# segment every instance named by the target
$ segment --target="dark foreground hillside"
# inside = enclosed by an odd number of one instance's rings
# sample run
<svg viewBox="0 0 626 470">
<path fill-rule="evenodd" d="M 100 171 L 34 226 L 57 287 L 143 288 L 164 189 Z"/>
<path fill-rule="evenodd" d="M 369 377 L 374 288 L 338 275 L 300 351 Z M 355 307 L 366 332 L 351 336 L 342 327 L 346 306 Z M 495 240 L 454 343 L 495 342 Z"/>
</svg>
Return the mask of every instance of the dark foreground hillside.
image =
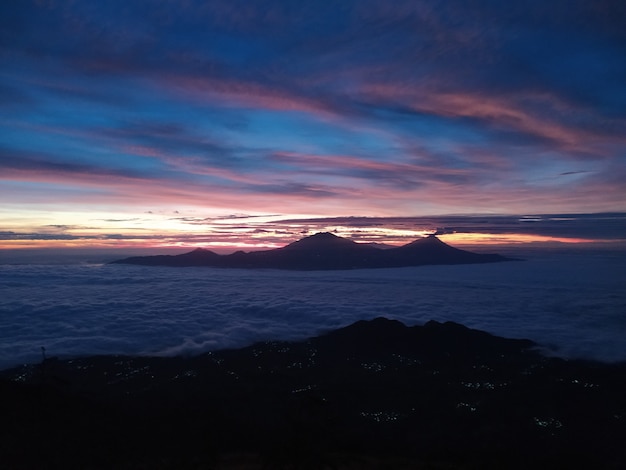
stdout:
<svg viewBox="0 0 626 470">
<path fill-rule="evenodd" d="M 390 469 L 427 469 L 626 468 L 626 364 L 614 365 L 546 358 L 534 351 L 531 341 L 502 339 L 452 323 L 432 323 L 412 328 L 382 318 L 363 322 L 302 342 L 268 342 L 237 350 L 221 351 L 188 358 L 162 358 L 103 356 L 61 361 L 52 359 L 0 373 L 2 432 L 0 439 L 0 468 L 17 469 Z"/>
</svg>

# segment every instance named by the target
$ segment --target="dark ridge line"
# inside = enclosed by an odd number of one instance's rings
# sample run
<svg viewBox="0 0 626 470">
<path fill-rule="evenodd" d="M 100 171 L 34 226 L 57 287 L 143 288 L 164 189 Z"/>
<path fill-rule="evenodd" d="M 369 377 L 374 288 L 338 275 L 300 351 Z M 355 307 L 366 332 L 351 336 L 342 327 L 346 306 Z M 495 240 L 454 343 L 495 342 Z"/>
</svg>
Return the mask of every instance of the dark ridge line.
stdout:
<svg viewBox="0 0 626 470">
<path fill-rule="evenodd" d="M 0 408 L 4 426 L 0 426 L 0 466 L 16 470 L 37 468 L 104 469 L 156 468 L 209 469 L 313 469 L 362 470 L 434 468 L 446 469 L 625 468 L 626 460 L 626 365 L 549 358 L 536 351 L 533 341 L 501 338 L 457 323 L 432 321 L 412 327 L 382 317 L 363 321 L 301 341 L 265 341 L 240 349 L 222 350 L 191 357 L 96 356 L 62 360 L 47 357 L 39 364 L 0 371 Z"/>
<path fill-rule="evenodd" d="M 443 242 L 433 235 L 416 240 L 403 246 L 383 249 L 369 244 L 362 244 L 325 232 L 306 237 L 280 248 L 268 250 L 249 252 L 238 251 L 227 255 L 220 255 L 212 251 L 199 248 L 185 254 L 131 257 L 114 261 L 110 264 L 130 264 L 147 266 L 198 267 L 202 266 L 211 267 L 258 269 L 315 270 L 377 269 L 431 265 L 476 264 L 518 260 L 495 254 L 481 254 L 455 248 Z"/>
</svg>

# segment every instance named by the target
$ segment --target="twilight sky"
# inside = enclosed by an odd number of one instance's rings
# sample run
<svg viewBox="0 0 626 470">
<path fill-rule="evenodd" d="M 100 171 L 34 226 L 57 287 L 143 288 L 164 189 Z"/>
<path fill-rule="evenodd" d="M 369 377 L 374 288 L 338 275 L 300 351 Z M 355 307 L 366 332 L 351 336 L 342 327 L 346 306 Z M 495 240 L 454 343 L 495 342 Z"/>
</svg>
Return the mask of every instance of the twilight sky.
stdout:
<svg viewBox="0 0 626 470">
<path fill-rule="evenodd" d="M 51 246 L 143 246 L 147 245 L 278 246 L 313 230 L 334 230 L 354 238 L 398 242 L 438 228 L 449 220 L 435 216 L 455 214 L 459 231 L 488 216 L 516 215 L 481 232 L 519 234 L 521 226 L 535 237 L 602 239 L 600 234 L 527 229 L 539 226 L 524 215 L 586 213 L 626 213 L 626 2 L 619 0 L 462 1 L 344 0 L 340 1 L 162 0 L 22 0 L 0 2 L 0 248 Z M 619 226 L 609 238 L 616 238 L 626 219 L 618 214 Z M 575 220 L 579 218 L 551 217 L 541 220 Z"/>
</svg>

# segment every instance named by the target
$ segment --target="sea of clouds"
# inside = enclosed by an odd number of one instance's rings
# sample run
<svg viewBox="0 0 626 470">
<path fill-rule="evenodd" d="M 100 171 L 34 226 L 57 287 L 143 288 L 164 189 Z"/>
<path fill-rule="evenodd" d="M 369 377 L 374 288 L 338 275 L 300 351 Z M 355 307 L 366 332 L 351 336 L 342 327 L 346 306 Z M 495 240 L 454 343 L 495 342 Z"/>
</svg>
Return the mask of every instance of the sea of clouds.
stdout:
<svg viewBox="0 0 626 470">
<path fill-rule="evenodd" d="M 453 321 L 503 336 L 532 339 L 551 355 L 612 361 L 626 361 L 626 257 L 623 252 L 568 251 L 532 252 L 525 261 L 479 265 L 437 266 L 392 269 L 310 272 L 200 268 L 169 268 L 98 264 L 39 265 L 27 264 L 0 264 L 0 369 L 27 362 L 39 362 L 43 345 L 48 356 L 66 357 L 97 354 L 174 355 L 245 346 L 257 341 L 302 339 L 364 319 L 386 316 L 414 326 L 430 320 Z"/>
</svg>

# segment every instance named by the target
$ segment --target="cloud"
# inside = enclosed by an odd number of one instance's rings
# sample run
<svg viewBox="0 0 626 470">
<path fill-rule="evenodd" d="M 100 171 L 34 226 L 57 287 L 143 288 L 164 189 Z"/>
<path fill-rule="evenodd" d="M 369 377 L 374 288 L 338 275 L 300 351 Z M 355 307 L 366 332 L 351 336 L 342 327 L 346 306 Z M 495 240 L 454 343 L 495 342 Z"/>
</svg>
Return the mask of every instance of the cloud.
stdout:
<svg viewBox="0 0 626 470">
<path fill-rule="evenodd" d="M 184 225 L 205 227 L 201 233 L 191 233 L 180 230 L 169 231 L 157 230 L 113 228 L 115 233 L 102 233 L 104 228 L 91 226 L 45 227 L 33 232 L 22 232 L 8 231 L 0 232 L 0 240 L 82 240 L 96 242 L 113 239 L 133 244 L 139 241 L 147 241 L 166 245 L 218 247 L 229 252 L 234 251 L 237 246 L 248 246 L 252 249 L 263 247 L 281 247 L 300 238 L 305 234 L 328 231 L 333 231 L 341 236 L 365 242 L 382 241 L 386 243 L 404 244 L 428 233 L 492 236 L 487 239 L 478 239 L 477 243 L 494 242 L 508 244 L 531 239 L 546 242 L 575 241 L 624 243 L 624 228 L 626 224 L 626 216 L 622 213 L 606 213 L 602 214 L 549 214 L 526 216 L 495 215 L 418 217 L 346 217 L 286 219 L 279 216 L 237 217 L 180 217 L 167 219 Z M 105 222 L 124 222 L 124 220 L 111 220 Z M 157 225 L 161 226 L 163 222 L 157 221 Z M 471 242 L 471 236 L 465 242 Z"/>
<path fill-rule="evenodd" d="M 79 3 L 16 2 L 1 5 L 0 62 L 0 96 L 11 96 L 0 123 L 7 135 L 0 158 L 3 197 L 11 192 L 13 204 L 24 207 L 45 201 L 67 207 L 106 204 L 124 212 L 128 207 L 191 206 L 208 210 L 336 216 L 343 214 L 396 215 L 488 212 L 522 213 L 537 206 L 548 212 L 625 211 L 622 185 L 613 175 L 623 166 L 626 144 L 624 33 L 619 19 L 624 7 L 613 1 L 568 3 L 532 1 L 513 6 L 487 0 L 471 3 L 455 1 L 399 1 L 390 6 L 373 0 L 349 1 L 334 5 L 305 0 L 293 6 L 276 0 L 255 5 L 244 1 L 191 1 Z"/>
<path fill-rule="evenodd" d="M 544 214 L 531 217 L 534 223 L 528 224 L 528 218 L 523 216 L 499 215 L 469 215 L 422 217 L 343 217 L 303 219 L 286 219 L 273 221 L 272 225 L 276 226 L 280 225 L 306 227 L 310 231 L 321 231 L 329 227 L 357 228 L 362 229 L 376 228 L 406 230 L 406 234 L 398 238 L 408 240 L 415 238 L 417 231 L 439 231 L 443 233 L 466 233 L 536 235 L 570 238 L 584 238 L 592 240 L 624 240 L 624 229 L 626 225 L 626 215 L 622 213 L 600 213 L 598 214 Z"/>
<path fill-rule="evenodd" d="M 4 232 L 0 232 L 0 240 L 91 240 L 98 237 L 92 236 L 77 236 L 69 234 L 61 233 L 26 233 Z"/>
<path fill-rule="evenodd" d="M 616 360 L 625 360 L 621 316 L 626 299 L 619 287 L 623 279 L 621 264 L 616 257 L 608 266 L 603 256 L 582 251 L 575 255 L 550 252 L 547 257 L 533 257 L 525 262 L 464 266 L 441 266 L 380 270 L 366 270 L 329 273 L 221 270 L 215 275 L 212 269 L 169 269 L 133 267 L 118 265 L 90 266 L 10 266 L 12 275 L 0 279 L 4 295 L 0 299 L 0 307 L 6 314 L 0 338 L 0 367 L 39 361 L 41 345 L 51 354 L 63 357 L 90 354 L 193 354 L 220 348 L 242 347 L 257 341 L 302 339 L 361 320 L 383 315 L 413 325 L 432 320 L 455 321 L 499 335 L 532 339 L 560 356 Z"/>
<path fill-rule="evenodd" d="M 117 219 L 99 219 L 106 222 L 115 222 L 113 223 L 122 222 L 128 222 L 142 220 L 139 218 L 133 217 L 135 218 Z"/>
<path fill-rule="evenodd" d="M 16 175 L 20 174 L 27 175 L 39 175 L 43 177 L 46 175 L 79 175 L 90 176 L 95 179 L 103 177 L 130 178 L 139 177 L 139 172 L 105 167 L 88 163 L 76 162 L 65 160 L 57 155 L 53 155 L 42 152 L 34 152 L 14 150 L 12 149 L 0 148 L 0 167 L 3 171 L 3 179 L 7 179 L 11 175 Z"/>
</svg>

